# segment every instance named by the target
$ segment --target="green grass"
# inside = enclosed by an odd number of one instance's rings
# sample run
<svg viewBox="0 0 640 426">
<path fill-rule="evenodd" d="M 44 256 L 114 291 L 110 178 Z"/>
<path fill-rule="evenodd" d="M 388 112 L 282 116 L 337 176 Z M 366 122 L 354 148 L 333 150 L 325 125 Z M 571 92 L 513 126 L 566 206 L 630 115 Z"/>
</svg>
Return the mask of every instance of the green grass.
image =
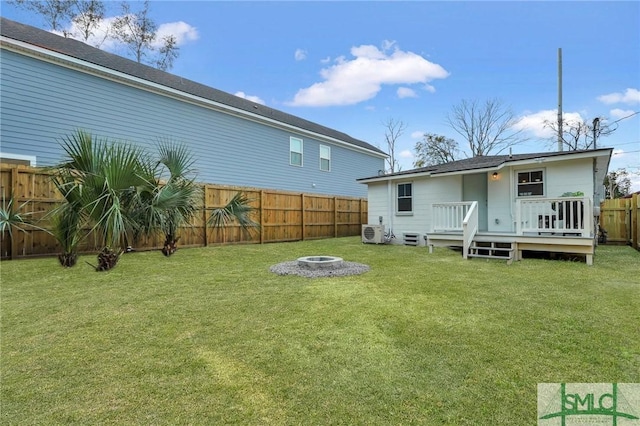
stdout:
<svg viewBox="0 0 640 426">
<path fill-rule="evenodd" d="M 54 258 L 2 262 L 1 266 L 1 423 L 5 425 L 90 424 L 241 424 L 266 425 L 361 424 L 536 425 L 536 389 L 539 382 L 640 382 L 640 254 L 628 247 L 599 246 L 592 268 L 584 263 L 530 259 L 508 265 L 503 261 L 463 260 L 459 253 L 439 248 L 432 254 L 422 247 L 362 245 L 356 237 L 291 243 L 183 249 L 168 259 L 156 252 L 126 254 L 112 272 L 95 273 L 84 261 L 96 262 L 93 256 L 83 257 L 76 268 L 62 269 Z M 271 274 L 270 265 L 308 255 L 331 255 L 370 265 L 371 271 L 359 276 L 315 279 Z"/>
</svg>

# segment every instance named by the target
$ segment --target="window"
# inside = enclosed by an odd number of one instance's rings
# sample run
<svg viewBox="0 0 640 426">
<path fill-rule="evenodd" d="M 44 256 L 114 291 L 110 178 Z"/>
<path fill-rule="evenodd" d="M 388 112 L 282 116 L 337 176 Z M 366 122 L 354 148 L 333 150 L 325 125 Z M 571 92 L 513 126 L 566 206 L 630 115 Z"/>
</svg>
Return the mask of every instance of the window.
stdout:
<svg viewBox="0 0 640 426">
<path fill-rule="evenodd" d="M 331 155 L 331 151 L 329 146 L 321 145 L 320 146 L 320 170 L 325 171 L 330 171 Z"/>
<path fill-rule="evenodd" d="M 517 196 L 544 196 L 544 185 L 543 170 L 533 170 L 535 171 L 517 172 Z"/>
<path fill-rule="evenodd" d="M 290 165 L 298 166 L 302 167 L 303 163 L 303 143 L 302 139 L 291 137 L 290 140 Z"/>
<path fill-rule="evenodd" d="M 397 195 L 398 199 L 397 204 L 397 212 L 412 212 L 412 183 L 403 183 L 397 185 Z"/>
</svg>

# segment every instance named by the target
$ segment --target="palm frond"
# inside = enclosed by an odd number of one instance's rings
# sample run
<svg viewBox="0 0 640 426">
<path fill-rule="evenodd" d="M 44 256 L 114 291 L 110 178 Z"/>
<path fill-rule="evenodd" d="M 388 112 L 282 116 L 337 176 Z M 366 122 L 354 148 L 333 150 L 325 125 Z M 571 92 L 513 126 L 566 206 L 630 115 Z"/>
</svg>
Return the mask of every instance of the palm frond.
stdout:
<svg viewBox="0 0 640 426">
<path fill-rule="evenodd" d="M 186 145 L 174 142 L 168 139 L 160 139 L 158 145 L 158 152 L 159 156 L 157 164 L 166 167 L 169 172 L 169 181 L 174 181 L 182 179 L 186 179 L 188 175 L 193 173 L 193 166 L 195 162 L 195 159 Z"/>
<path fill-rule="evenodd" d="M 48 231 L 30 222 L 27 217 L 35 213 L 33 212 L 20 212 L 27 205 L 29 201 L 26 201 L 16 208 L 14 204 L 15 199 L 12 195 L 7 202 L 3 194 L 2 199 L 2 205 L 0 208 L 0 236 L 6 231 L 11 239 L 13 236 L 13 228 L 25 233 L 29 229 L 35 229 L 47 232 Z"/>
<path fill-rule="evenodd" d="M 255 228 L 259 228 L 260 224 L 252 219 L 251 215 L 256 209 L 250 205 L 251 201 L 244 193 L 238 191 L 224 207 L 213 209 L 208 220 L 208 224 L 214 227 L 225 227 L 235 222 L 239 224 L 244 231 L 248 231 Z"/>
</svg>

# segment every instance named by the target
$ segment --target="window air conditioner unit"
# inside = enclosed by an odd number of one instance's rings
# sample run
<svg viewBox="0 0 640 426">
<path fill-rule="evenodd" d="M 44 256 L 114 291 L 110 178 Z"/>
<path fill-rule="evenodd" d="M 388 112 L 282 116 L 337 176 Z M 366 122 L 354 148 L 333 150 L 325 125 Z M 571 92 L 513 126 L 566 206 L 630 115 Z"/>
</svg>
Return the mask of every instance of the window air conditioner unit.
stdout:
<svg viewBox="0 0 640 426">
<path fill-rule="evenodd" d="M 369 243 L 380 244 L 384 243 L 384 225 L 362 225 L 362 243 Z"/>
</svg>

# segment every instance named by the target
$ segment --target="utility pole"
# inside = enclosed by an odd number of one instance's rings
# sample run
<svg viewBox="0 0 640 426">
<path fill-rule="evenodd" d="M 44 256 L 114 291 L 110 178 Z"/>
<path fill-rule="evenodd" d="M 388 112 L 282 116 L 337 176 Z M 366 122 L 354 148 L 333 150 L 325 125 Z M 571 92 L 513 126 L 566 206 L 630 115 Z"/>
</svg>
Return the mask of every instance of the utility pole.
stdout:
<svg viewBox="0 0 640 426">
<path fill-rule="evenodd" d="M 600 119 L 601 118 L 597 117 L 593 119 L 593 149 L 595 150 L 597 147 L 596 140 L 597 142 L 597 132 L 599 129 L 599 125 Z"/>
<path fill-rule="evenodd" d="M 563 151 L 563 131 L 562 108 L 562 49 L 558 47 L 558 114 L 558 151 Z"/>
</svg>

